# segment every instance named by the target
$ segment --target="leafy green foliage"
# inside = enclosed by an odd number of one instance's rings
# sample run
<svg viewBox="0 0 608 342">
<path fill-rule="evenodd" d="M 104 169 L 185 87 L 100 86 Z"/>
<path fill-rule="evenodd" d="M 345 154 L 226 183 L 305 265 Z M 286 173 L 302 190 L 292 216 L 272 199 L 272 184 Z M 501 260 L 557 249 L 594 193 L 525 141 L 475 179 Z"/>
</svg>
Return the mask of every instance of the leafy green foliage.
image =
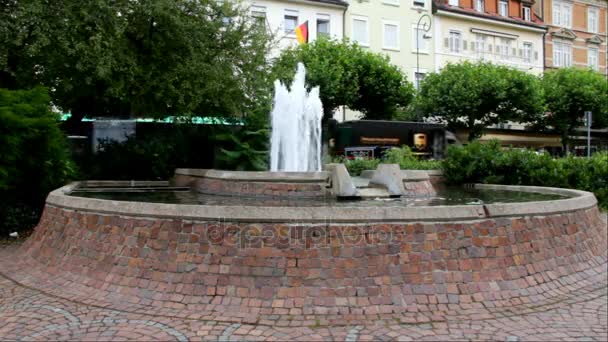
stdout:
<svg viewBox="0 0 608 342">
<path fill-rule="evenodd" d="M 335 163 L 344 163 L 351 176 L 359 176 L 363 170 L 375 170 L 380 163 L 399 164 L 401 169 L 408 170 L 420 170 L 441 169 L 441 162 L 434 160 L 421 160 L 414 154 L 408 146 L 403 146 L 400 148 L 394 148 L 386 151 L 381 159 L 377 159 L 373 158 L 369 159 L 350 159 L 342 157 L 333 158 Z"/>
<path fill-rule="evenodd" d="M 464 128 L 469 129 L 469 141 L 481 136 L 483 129 L 487 126 L 507 121 L 524 122 L 534 122 L 543 111 L 542 88 L 539 81 L 536 77 L 525 72 L 494 64 L 481 62 L 477 63 L 464 62 L 459 64 L 448 64 L 441 72 L 428 75 L 422 83 L 416 102 L 419 109 L 427 116 L 447 124 L 449 129 Z"/>
<path fill-rule="evenodd" d="M 0 234 L 31 228 L 35 224 L 48 192 L 66 183 L 74 175 L 74 167 L 70 160 L 64 135 L 59 128 L 57 117 L 50 110 L 49 97 L 45 89 L 38 88 L 31 90 L 12 91 L 0 88 L 0 218 Z"/>
<path fill-rule="evenodd" d="M 230 1 L 198 0 L 103 1 L 31 0 L 27 1 L 7 1 L 0 12 L 0 76 L 0 87 L 21 88 L 43 85 L 52 90 L 51 96 L 54 104 L 78 118 L 85 114 L 96 116 L 131 116 L 141 114 L 160 116 L 190 113 L 197 114 L 230 116 L 250 112 L 260 106 L 268 106 L 271 83 L 267 79 L 269 65 L 266 59 L 270 39 L 264 30 L 257 29 L 238 3 Z"/>
<path fill-rule="evenodd" d="M 572 67 L 549 71 L 545 73 L 542 80 L 547 108 L 550 114 L 540 119 L 539 122 L 544 126 L 551 126 L 562 134 L 562 141 L 565 147 L 568 141 L 568 136 L 572 134 L 574 128 L 583 126 L 584 111 L 593 111 L 593 127 L 599 128 L 608 126 L 608 83 L 604 75 L 589 69 L 586 70 Z"/>
<path fill-rule="evenodd" d="M 306 82 L 309 88 L 320 86 L 320 95 L 324 110 L 324 119 L 331 118 L 333 111 L 340 106 L 344 105 L 354 110 L 361 111 L 366 119 L 391 119 L 398 108 L 407 106 L 413 98 L 413 86 L 408 82 L 398 67 L 391 64 L 386 56 L 364 50 L 356 44 L 325 39 L 317 39 L 316 41 L 285 50 L 275 62 L 273 66 L 273 77 L 279 79 L 285 84 L 290 84 L 295 74 L 297 62 L 302 62 L 307 68 Z"/>
<path fill-rule="evenodd" d="M 443 162 L 442 167 L 446 181 L 451 184 L 478 183 L 486 183 L 520 185 L 528 185 L 571 188 L 594 192 L 601 206 L 608 207 L 608 152 L 596 153 L 590 158 L 584 158 L 571 156 L 556 159 L 547 154 L 539 154 L 533 151 L 523 149 L 502 149 L 498 141 L 494 141 L 487 143 L 473 142 L 463 147 L 450 146 L 447 151 L 447 157 Z"/>
<path fill-rule="evenodd" d="M 405 145 L 400 148 L 393 148 L 386 151 L 382 159 L 382 163 L 399 164 L 401 169 L 408 170 L 422 170 L 439 169 L 441 165 L 439 161 L 433 160 L 428 160 L 420 159 L 411 151 L 410 147 Z"/>
<path fill-rule="evenodd" d="M 358 176 L 365 170 L 375 170 L 382 160 L 373 158 L 367 159 L 363 158 L 359 159 L 350 159 L 342 157 L 338 157 L 333 160 L 334 163 L 343 163 L 351 176 Z"/>
<path fill-rule="evenodd" d="M 232 170 L 243 171 L 263 171 L 268 169 L 268 130 L 264 129 L 253 131 L 243 129 L 232 132 L 217 134 L 214 139 L 228 148 L 220 148 L 218 159 L 222 162 L 220 167 Z"/>
</svg>

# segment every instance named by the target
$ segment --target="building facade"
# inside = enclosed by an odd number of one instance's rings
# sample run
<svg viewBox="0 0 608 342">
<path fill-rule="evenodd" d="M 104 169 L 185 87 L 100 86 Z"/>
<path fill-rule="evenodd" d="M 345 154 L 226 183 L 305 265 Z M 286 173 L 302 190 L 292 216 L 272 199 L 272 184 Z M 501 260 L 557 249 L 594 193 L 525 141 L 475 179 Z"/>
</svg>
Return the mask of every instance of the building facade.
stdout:
<svg viewBox="0 0 608 342">
<path fill-rule="evenodd" d="M 607 61 L 607 15 L 608 1 L 604 0 L 537 0 L 535 7 L 538 14 L 550 28 L 545 40 L 545 65 L 547 69 L 573 66 L 583 68 L 590 68 L 608 76 Z"/>
<path fill-rule="evenodd" d="M 433 59 L 434 47 L 432 43 L 433 28 L 432 23 L 432 0 L 349 0 L 349 5 L 345 21 L 345 35 L 351 40 L 372 51 L 384 54 L 389 57 L 392 64 L 399 66 L 410 82 L 417 86 L 417 80 L 422 79 L 426 73 L 434 71 Z"/>
<path fill-rule="evenodd" d="M 457 63 L 465 60 L 474 61 L 485 61 L 508 66 L 524 71 L 540 75 L 544 69 L 544 43 L 543 38 L 548 30 L 534 8 L 534 0 L 434 0 L 434 24 L 435 36 L 434 41 L 435 49 L 434 62 L 436 72 L 449 63 Z"/>
<path fill-rule="evenodd" d="M 324 35 L 338 39 L 342 39 L 344 30 L 344 18 L 348 3 L 340 0 L 250 0 L 247 4 L 249 8 L 251 15 L 262 24 L 266 26 L 266 28 L 273 36 L 275 41 L 275 45 L 271 53 L 271 57 L 277 56 L 281 50 L 298 44 L 295 32 L 295 28 L 308 20 L 309 41 L 314 41 L 318 37 Z"/>
</svg>

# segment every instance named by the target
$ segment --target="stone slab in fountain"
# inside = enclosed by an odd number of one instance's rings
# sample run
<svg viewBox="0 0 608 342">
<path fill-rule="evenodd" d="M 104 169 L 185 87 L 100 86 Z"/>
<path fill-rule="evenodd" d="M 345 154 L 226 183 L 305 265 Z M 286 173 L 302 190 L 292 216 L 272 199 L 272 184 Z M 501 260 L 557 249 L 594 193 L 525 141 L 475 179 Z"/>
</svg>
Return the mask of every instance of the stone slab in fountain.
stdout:
<svg viewBox="0 0 608 342">
<path fill-rule="evenodd" d="M 326 170 L 331 172 L 331 187 L 332 195 L 336 197 L 359 197 L 359 192 L 353 181 L 349 173 L 344 164 L 333 164 L 326 164 L 325 167 Z"/>
<path fill-rule="evenodd" d="M 369 183 L 370 187 L 374 187 L 374 185 L 385 186 L 390 196 L 401 196 L 407 193 L 403 183 L 403 177 L 402 173 L 398 164 L 380 164 L 375 171 Z"/>
</svg>

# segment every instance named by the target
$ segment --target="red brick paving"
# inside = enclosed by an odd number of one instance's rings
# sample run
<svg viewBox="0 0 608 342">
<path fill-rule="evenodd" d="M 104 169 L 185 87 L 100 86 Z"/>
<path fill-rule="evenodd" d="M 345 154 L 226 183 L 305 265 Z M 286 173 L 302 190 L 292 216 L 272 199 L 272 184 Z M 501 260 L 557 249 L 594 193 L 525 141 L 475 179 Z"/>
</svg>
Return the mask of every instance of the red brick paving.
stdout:
<svg viewBox="0 0 608 342">
<path fill-rule="evenodd" d="M 40 290 L 19 285 L 11 280 L 11 275 L 0 274 L 0 340 L 173 340 L 212 341 L 273 340 L 277 341 L 294 340 L 310 341 L 314 340 L 367 341 L 392 340 L 404 341 L 417 340 L 448 340 L 555 341 L 560 340 L 603 341 L 607 339 L 608 304 L 606 272 L 595 281 L 590 282 L 570 293 L 559 294 L 530 306 L 522 305 L 481 313 L 479 308 L 459 309 L 441 321 L 416 322 L 416 313 L 405 315 L 399 321 L 389 316 L 368 321 L 363 325 L 320 326 L 320 321 L 312 319 L 309 326 L 292 327 L 279 325 L 280 320 L 271 324 L 254 324 L 220 322 L 208 319 L 149 315 L 129 311 L 127 306 L 119 310 L 111 306 L 105 308 L 76 301 L 69 298 L 70 288 L 64 288 L 65 297 L 58 297 Z M 1 264 L 10 263 L 17 250 L 13 247 L 4 247 L 0 249 Z"/>
</svg>

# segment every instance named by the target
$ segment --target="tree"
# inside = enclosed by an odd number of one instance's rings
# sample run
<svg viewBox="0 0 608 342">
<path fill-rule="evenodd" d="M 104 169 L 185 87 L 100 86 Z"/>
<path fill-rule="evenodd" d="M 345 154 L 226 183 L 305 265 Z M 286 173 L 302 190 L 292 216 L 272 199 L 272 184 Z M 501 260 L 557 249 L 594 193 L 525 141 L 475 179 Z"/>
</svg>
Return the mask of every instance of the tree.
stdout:
<svg viewBox="0 0 608 342">
<path fill-rule="evenodd" d="M 398 67 L 390 64 L 388 57 L 363 50 L 359 45 L 353 43 L 324 39 L 318 39 L 313 42 L 285 50 L 273 64 L 273 75 L 286 84 L 290 84 L 295 74 L 297 62 L 302 62 L 306 67 L 306 83 L 309 88 L 320 86 L 320 96 L 324 109 L 324 120 L 332 117 L 334 111 L 340 106 L 345 106 L 363 113 L 365 119 L 391 119 L 398 107 L 406 107 L 413 98 L 413 86 L 408 82 Z"/>
<path fill-rule="evenodd" d="M 502 122 L 510 121 L 521 122 L 532 122 L 543 112 L 542 90 L 539 80 L 533 75 L 503 66 L 496 65 L 489 63 L 476 63 L 465 62 L 458 64 L 448 64 L 441 72 L 428 75 L 422 83 L 417 99 L 417 105 L 424 115 L 438 121 L 446 123 L 449 129 L 466 128 L 469 132 L 468 141 L 481 137 L 484 127 Z"/>
<path fill-rule="evenodd" d="M 60 129 L 56 115 L 50 111 L 49 97 L 46 89 L 36 88 L 31 90 L 10 91 L 5 89 L 0 89 L 0 218 L 0 236 L 13 231 L 33 227 L 38 219 L 37 215 L 43 207 L 44 200 L 49 191 L 62 185 L 74 175 L 74 168 L 70 160 L 65 137 Z"/>
<path fill-rule="evenodd" d="M 192 1 L 188 0 L 111 1 L 97 0 L 79 1 L 59 0 L 39 0 L 21 1 L 11 0 L 0 9 L 0 45 L 4 47 L 0 53 L 0 87 L 15 89 L 43 85 L 50 88 L 53 104 L 79 118 L 85 114 L 97 116 L 116 116 L 194 114 L 228 116 L 250 112 L 263 102 L 269 102 L 270 83 L 267 78 L 269 66 L 266 60 L 270 39 L 264 31 L 256 27 L 243 10 L 232 2 L 209 0 Z"/>
<path fill-rule="evenodd" d="M 599 128 L 608 126 L 608 84 L 605 76 L 589 69 L 566 68 L 549 71 L 542 77 L 542 84 L 544 91 L 548 114 L 539 121 L 543 126 L 550 126 L 561 133 L 564 150 L 567 150 L 568 141 L 575 128 L 583 125 L 584 111 L 591 111 L 593 115 L 593 127 Z"/>
</svg>

